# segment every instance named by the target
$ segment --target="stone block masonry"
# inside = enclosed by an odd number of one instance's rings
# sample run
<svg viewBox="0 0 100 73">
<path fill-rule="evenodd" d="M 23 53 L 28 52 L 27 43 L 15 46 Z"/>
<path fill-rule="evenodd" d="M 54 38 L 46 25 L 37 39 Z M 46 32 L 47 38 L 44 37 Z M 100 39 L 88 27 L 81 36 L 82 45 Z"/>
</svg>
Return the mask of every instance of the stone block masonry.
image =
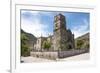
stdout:
<svg viewBox="0 0 100 73">
<path fill-rule="evenodd" d="M 79 55 L 80 54 L 89 52 L 89 50 L 87 49 L 82 49 L 78 50 L 72 50 L 66 51 L 52 52 L 31 52 L 31 56 L 39 58 L 44 58 L 48 59 L 55 60 L 63 58 L 66 58 L 72 56 Z"/>
</svg>

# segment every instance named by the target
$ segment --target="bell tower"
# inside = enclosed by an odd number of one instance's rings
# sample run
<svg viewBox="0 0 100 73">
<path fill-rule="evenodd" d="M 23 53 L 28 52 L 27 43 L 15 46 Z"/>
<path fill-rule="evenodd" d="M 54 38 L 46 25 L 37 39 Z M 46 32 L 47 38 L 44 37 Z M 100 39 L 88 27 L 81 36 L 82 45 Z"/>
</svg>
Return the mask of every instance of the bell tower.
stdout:
<svg viewBox="0 0 100 73">
<path fill-rule="evenodd" d="M 65 16 L 61 14 L 59 14 L 55 16 L 54 19 L 54 31 L 61 29 L 66 29 L 66 23 Z"/>
<path fill-rule="evenodd" d="M 66 27 L 66 23 L 65 16 L 61 14 L 59 14 L 55 16 L 54 19 L 54 41 L 53 39 L 54 43 L 54 50 L 57 51 L 62 50 L 66 48 L 65 45 L 66 42 L 67 44 L 67 36 Z"/>
</svg>

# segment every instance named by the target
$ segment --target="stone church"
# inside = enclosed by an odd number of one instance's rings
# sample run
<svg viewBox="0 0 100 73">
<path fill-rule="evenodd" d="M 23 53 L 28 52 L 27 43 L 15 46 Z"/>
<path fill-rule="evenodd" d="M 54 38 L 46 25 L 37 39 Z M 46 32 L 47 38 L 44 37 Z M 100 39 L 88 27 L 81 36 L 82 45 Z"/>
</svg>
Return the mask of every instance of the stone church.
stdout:
<svg viewBox="0 0 100 73">
<path fill-rule="evenodd" d="M 44 45 L 42 44 L 46 41 L 49 41 L 51 46 L 49 48 L 47 51 L 65 51 L 70 50 L 75 48 L 74 35 L 75 34 L 72 34 L 71 30 L 66 28 L 67 27 L 66 24 L 67 24 L 65 16 L 62 14 L 56 14 L 58 15 L 54 16 L 54 26 L 53 35 L 49 35 L 48 37 L 44 37 L 42 36 L 38 38 L 37 39 L 36 44 L 35 42 L 33 50 L 36 51 L 45 51 L 45 50 L 42 45 Z"/>
</svg>

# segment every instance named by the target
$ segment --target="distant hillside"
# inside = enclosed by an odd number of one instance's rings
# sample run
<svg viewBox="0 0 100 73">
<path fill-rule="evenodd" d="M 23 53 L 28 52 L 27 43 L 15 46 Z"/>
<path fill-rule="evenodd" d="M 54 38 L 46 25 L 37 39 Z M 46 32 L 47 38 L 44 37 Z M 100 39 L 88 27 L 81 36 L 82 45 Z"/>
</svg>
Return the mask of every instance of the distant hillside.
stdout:
<svg viewBox="0 0 100 73">
<path fill-rule="evenodd" d="M 29 56 L 30 54 L 30 50 L 33 49 L 33 45 L 36 41 L 37 40 L 35 36 L 29 33 L 27 33 L 21 29 L 21 56 Z"/>
<path fill-rule="evenodd" d="M 85 34 L 75 39 L 75 47 L 78 49 L 89 48 L 90 44 L 89 39 L 90 41 L 90 36 L 89 38 L 90 34 L 88 33 Z"/>
<path fill-rule="evenodd" d="M 83 40 L 88 39 L 89 39 L 89 35 L 91 34 L 87 33 L 75 39 L 85 39 Z"/>
<path fill-rule="evenodd" d="M 35 43 L 37 39 L 34 35 L 31 34 L 26 32 L 21 29 L 21 34 L 24 34 L 27 38 L 28 36 L 28 42 L 32 42 Z"/>
</svg>

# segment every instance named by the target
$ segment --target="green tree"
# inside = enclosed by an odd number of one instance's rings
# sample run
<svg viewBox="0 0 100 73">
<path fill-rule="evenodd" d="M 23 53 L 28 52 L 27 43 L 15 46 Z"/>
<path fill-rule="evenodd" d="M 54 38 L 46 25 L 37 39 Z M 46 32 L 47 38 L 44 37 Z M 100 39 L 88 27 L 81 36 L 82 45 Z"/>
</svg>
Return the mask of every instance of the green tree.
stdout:
<svg viewBox="0 0 100 73">
<path fill-rule="evenodd" d="M 48 41 L 44 41 L 42 45 L 42 48 L 46 50 L 49 50 L 51 47 L 51 43 Z"/>
<path fill-rule="evenodd" d="M 77 49 L 81 49 L 84 43 L 84 41 L 82 40 L 77 40 Z"/>
<path fill-rule="evenodd" d="M 85 46 L 83 47 L 85 48 L 89 48 L 90 47 L 89 42 L 86 42 Z"/>
<path fill-rule="evenodd" d="M 30 50 L 28 44 L 27 46 L 28 38 L 29 37 L 24 36 L 26 35 L 22 33 L 21 36 L 21 56 L 29 56 L 30 54 Z"/>
</svg>

